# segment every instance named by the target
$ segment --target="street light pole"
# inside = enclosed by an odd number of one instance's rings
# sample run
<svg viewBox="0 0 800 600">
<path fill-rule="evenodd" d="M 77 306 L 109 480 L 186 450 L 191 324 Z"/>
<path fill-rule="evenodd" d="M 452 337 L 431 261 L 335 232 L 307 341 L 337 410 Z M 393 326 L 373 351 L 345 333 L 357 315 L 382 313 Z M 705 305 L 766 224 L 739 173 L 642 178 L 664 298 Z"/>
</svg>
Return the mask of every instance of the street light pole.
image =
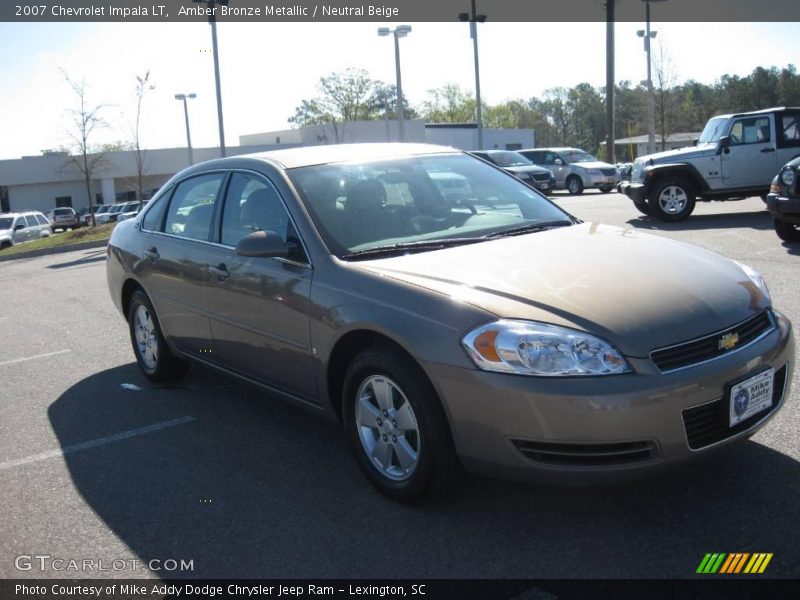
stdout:
<svg viewBox="0 0 800 600">
<path fill-rule="evenodd" d="M 405 142 L 404 113 L 402 86 L 400 60 L 399 38 L 404 37 L 412 31 L 411 25 L 401 25 L 392 30 L 384 27 L 378 29 L 378 36 L 387 36 L 392 33 L 394 38 L 396 77 L 396 112 L 398 124 L 398 141 Z"/>
<path fill-rule="evenodd" d="M 606 0 L 606 128 L 607 132 L 606 139 L 606 161 L 611 164 L 616 163 L 615 150 L 615 76 L 614 43 L 615 0 Z"/>
<path fill-rule="evenodd" d="M 216 95 L 218 119 L 219 137 L 220 153 L 222 158 L 226 156 L 226 149 L 224 135 L 220 75 L 216 26 L 216 20 L 214 8 L 216 4 L 227 6 L 230 0 L 192 0 L 196 3 L 207 4 L 209 11 L 208 18 L 212 34 L 212 48 L 215 76 Z"/>
<path fill-rule="evenodd" d="M 647 86 L 649 99 L 648 102 L 648 154 L 655 153 L 655 94 L 652 80 L 651 57 L 651 40 L 656 37 L 657 32 L 651 31 L 650 12 L 650 2 L 660 2 L 666 0 L 642 0 L 646 5 L 646 29 L 637 31 L 637 35 L 644 38 L 644 47 L 647 58 Z"/>
<path fill-rule="evenodd" d="M 483 135 L 482 108 L 480 86 L 479 56 L 478 47 L 477 23 L 484 23 L 486 20 L 486 15 L 478 15 L 476 9 L 476 0 L 471 0 L 471 13 L 460 13 L 458 16 L 460 21 L 469 21 L 470 25 L 470 36 L 473 41 L 474 67 L 475 73 L 476 107 L 476 120 L 478 139 L 478 150 L 483 150 Z"/>
<path fill-rule="evenodd" d="M 193 152 L 190 133 L 187 99 L 192 99 L 196 98 L 196 94 L 194 92 L 189 94 L 175 94 L 175 99 L 182 101 L 183 103 L 185 118 L 185 122 L 187 141 L 189 167 L 194 164 L 193 157 Z"/>
</svg>

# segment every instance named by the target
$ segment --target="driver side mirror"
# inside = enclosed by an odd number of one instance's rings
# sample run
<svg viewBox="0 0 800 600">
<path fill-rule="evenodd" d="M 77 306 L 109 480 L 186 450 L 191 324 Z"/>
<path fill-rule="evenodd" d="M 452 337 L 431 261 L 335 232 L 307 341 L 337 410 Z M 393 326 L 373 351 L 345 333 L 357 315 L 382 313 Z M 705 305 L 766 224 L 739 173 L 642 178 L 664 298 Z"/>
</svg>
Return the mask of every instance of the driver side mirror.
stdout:
<svg viewBox="0 0 800 600">
<path fill-rule="evenodd" d="M 563 159 L 557 158 L 554 160 L 554 164 L 558 166 L 560 166 L 564 164 L 562 160 Z"/>
<path fill-rule="evenodd" d="M 16 231 L 21 230 L 25 228 L 25 225 L 21 223 L 19 223 L 14 226 L 14 231 Z"/>
<path fill-rule="evenodd" d="M 275 257 L 286 258 L 289 254 L 289 247 L 276 232 L 268 231 L 256 231 L 247 235 L 240 240 L 235 248 L 238 255 L 249 257 L 263 257 L 268 258 Z"/>
<path fill-rule="evenodd" d="M 724 136 L 719 139 L 717 153 L 718 155 L 724 151 L 727 153 L 731 144 L 731 140 L 730 136 Z"/>
</svg>

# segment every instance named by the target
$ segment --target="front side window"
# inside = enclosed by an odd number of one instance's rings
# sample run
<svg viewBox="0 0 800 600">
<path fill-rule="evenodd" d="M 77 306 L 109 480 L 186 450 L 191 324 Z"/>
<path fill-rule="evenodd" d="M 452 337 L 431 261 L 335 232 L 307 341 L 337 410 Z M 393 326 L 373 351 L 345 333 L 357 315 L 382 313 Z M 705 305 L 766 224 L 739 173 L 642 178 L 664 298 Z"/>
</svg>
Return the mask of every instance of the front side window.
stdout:
<svg viewBox="0 0 800 600">
<path fill-rule="evenodd" d="M 224 173 L 215 173 L 191 178 L 180 183 L 173 194 L 167 213 L 164 229 L 166 233 L 197 240 L 208 240 L 213 218 L 214 208 L 224 176 Z"/>
<path fill-rule="evenodd" d="M 7 217 L 3 217 L 5 218 L 0 218 L 0 230 L 6 230 L 11 229 L 12 225 L 12 219 Z"/>
<path fill-rule="evenodd" d="M 468 243 L 520 228 L 572 224 L 570 217 L 541 195 L 517 179 L 469 155 L 456 153 L 417 156 L 374 162 L 333 164 L 294 168 L 287 172 L 297 188 L 326 244 L 338 257 L 391 246 L 415 244 L 419 247 L 432 242 Z"/>
<path fill-rule="evenodd" d="M 763 143 L 770 142 L 771 138 L 769 117 L 756 117 L 737 120 L 732 127 L 730 134 L 730 141 L 731 145 L 739 145 Z"/>
</svg>

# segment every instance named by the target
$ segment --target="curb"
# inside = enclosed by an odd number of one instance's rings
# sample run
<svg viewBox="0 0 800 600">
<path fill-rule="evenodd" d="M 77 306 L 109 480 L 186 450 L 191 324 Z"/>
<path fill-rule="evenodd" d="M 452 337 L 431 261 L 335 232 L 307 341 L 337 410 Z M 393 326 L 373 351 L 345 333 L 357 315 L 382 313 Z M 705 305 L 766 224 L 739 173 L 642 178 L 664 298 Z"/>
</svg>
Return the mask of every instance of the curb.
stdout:
<svg viewBox="0 0 800 600">
<path fill-rule="evenodd" d="M 68 252 L 108 246 L 108 239 L 87 242 L 71 244 L 49 248 L 34 250 L 27 252 L 22 252 L 4 256 L 0 253 L 0 262 L 12 261 L 13 260 L 31 258 L 53 254 L 59 254 Z"/>
</svg>

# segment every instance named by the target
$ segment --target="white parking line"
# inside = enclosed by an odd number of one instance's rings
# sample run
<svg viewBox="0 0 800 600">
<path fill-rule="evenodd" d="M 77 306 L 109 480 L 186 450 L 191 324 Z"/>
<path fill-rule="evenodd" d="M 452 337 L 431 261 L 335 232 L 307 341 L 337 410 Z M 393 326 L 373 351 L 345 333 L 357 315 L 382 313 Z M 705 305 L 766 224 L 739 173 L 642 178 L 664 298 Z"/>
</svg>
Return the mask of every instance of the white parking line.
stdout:
<svg viewBox="0 0 800 600">
<path fill-rule="evenodd" d="M 47 353 L 5 361 L 0 362 L 0 366 L 4 366 L 37 359 L 45 358 L 58 355 L 67 353 L 72 352 L 71 348 L 48 353 Z"/>
<path fill-rule="evenodd" d="M 190 416 L 186 416 L 119 433 L 89 441 L 34 455 L 15 460 L 0 463 L 0 471 L 48 459 L 62 456 L 112 443 L 122 441 L 137 436 L 153 432 L 194 421 L 196 417 Z"/>
</svg>

